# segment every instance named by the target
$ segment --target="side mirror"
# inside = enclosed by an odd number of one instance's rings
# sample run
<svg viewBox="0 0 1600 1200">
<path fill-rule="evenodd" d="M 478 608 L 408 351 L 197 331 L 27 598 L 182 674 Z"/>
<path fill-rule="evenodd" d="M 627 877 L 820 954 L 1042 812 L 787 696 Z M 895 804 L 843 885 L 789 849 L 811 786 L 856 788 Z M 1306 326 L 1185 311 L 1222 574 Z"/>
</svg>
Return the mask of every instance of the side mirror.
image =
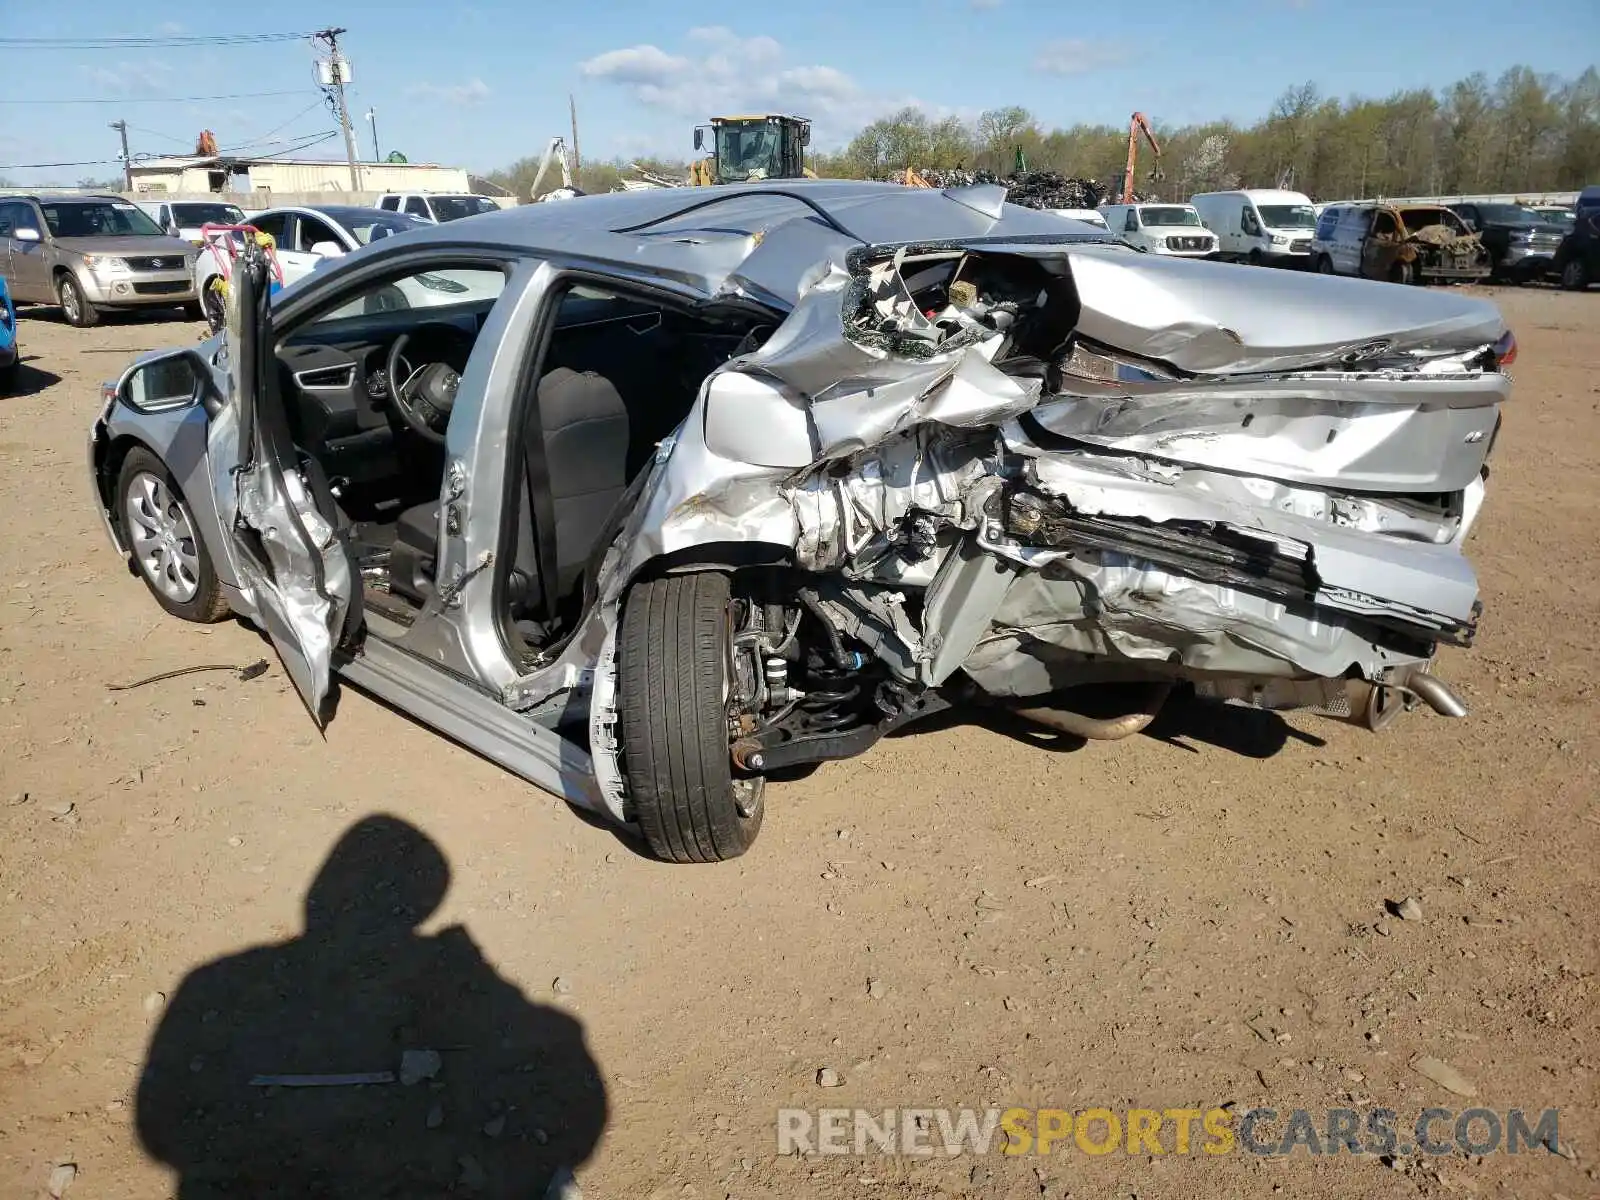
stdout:
<svg viewBox="0 0 1600 1200">
<path fill-rule="evenodd" d="M 704 144 L 703 129 L 698 127 L 693 131 L 693 141 L 694 147 L 697 151 L 703 149 Z"/>
<path fill-rule="evenodd" d="M 800 135 L 800 144 L 803 146 L 808 146 L 811 139 L 811 128 L 809 123 L 801 126 Z"/>
<path fill-rule="evenodd" d="M 12 236 L 15 240 L 22 241 L 37 242 L 41 241 L 41 235 L 38 229 L 30 228 L 25 228 L 19 227 L 12 232 Z"/>
<path fill-rule="evenodd" d="M 319 241 L 312 245 L 309 252 L 321 258 L 336 258 L 344 255 L 344 248 L 334 241 Z"/>
<path fill-rule="evenodd" d="M 213 416 L 221 407 L 221 397 L 213 382 L 211 368 L 195 350 L 187 348 L 136 364 L 124 373 L 118 384 L 117 393 L 122 402 L 142 413 L 167 412 L 202 403 Z"/>
</svg>

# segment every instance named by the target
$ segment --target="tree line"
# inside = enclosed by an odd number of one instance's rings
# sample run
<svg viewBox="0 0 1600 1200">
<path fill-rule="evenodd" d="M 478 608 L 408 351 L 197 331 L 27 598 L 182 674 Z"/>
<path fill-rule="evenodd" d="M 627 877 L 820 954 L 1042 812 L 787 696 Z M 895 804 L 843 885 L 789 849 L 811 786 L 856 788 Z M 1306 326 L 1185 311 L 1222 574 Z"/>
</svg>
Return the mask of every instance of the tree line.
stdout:
<svg viewBox="0 0 1600 1200">
<path fill-rule="evenodd" d="M 1600 74 L 1593 66 L 1571 80 L 1516 65 L 1494 80 L 1479 72 L 1439 90 L 1404 89 L 1382 99 L 1326 97 L 1313 82 L 1289 88 L 1262 119 L 1248 126 L 1222 120 L 1176 128 L 1151 117 L 1162 151 L 1159 178 L 1152 178 L 1153 157 L 1141 138 L 1137 190 L 1164 199 L 1184 199 L 1197 192 L 1238 187 L 1289 187 L 1321 200 L 1383 196 L 1571 190 L 1600 181 Z M 1128 128 L 1083 123 L 1048 129 L 1026 108 L 1008 107 L 985 111 L 972 123 L 906 108 L 867 125 L 839 151 L 807 158 L 823 177 L 884 178 L 908 168 L 1012 171 L 1019 151 L 1030 169 L 1053 170 L 1067 176 L 1120 184 L 1127 148 Z M 588 192 L 611 190 L 621 178 L 636 174 L 633 162 L 585 163 L 577 183 Z M 526 198 L 538 160 L 525 159 L 489 176 Z M 681 178 L 687 163 L 651 161 L 636 166 Z"/>
</svg>

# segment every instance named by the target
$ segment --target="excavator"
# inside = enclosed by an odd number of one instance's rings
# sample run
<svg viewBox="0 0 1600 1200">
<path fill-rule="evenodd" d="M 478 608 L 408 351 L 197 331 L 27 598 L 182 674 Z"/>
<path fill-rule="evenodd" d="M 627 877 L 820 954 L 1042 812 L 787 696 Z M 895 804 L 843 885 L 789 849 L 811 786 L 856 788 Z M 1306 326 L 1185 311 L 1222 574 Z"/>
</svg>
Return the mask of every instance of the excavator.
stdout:
<svg viewBox="0 0 1600 1200">
<path fill-rule="evenodd" d="M 1126 166 L 1123 176 L 1120 203 L 1128 204 L 1133 202 L 1137 141 L 1141 132 L 1155 157 L 1155 165 L 1149 178 L 1158 182 L 1163 176 L 1160 170 L 1161 148 L 1153 133 L 1145 114 L 1136 111 L 1131 115 L 1127 148 Z"/>
<path fill-rule="evenodd" d="M 694 129 L 694 148 L 704 152 L 709 141 L 710 154 L 691 163 L 688 183 L 696 186 L 780 179 L 815 178 L 815 172 L 804 165 L 804 148 L 810 141 L 810 120 L 790 115 L 759 114 L 712 117 L 709 125 Z"/>
</svg>

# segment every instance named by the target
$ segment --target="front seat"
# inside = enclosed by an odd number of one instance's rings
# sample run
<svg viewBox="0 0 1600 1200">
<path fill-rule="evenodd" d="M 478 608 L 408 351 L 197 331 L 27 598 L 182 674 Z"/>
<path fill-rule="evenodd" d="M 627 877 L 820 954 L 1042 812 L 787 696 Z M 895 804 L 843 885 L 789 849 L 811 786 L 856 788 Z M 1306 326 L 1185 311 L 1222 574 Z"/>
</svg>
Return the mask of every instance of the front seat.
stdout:
<svg viewBox="0 0 1600 1200">
<path fill-rule="evenodd" d="M 554 587 L 544 591 L 544 607 L 549 614 L 576 588 L 609 515 L 627 488 L 630 426 L 627 410 L 616 387 L 599 373 L 559 367 L 542 376 L 537 389 L 538 419 L 543 445 L 554 547 L 544 558 L 554 572 Z M 516 566 L 537 579 L 539 558 L 533 547 L 534 513 L 540 511 L 530 503 L 532 480 L 525 477 Z"/>
<path fill-rule="evenodd" d="M 539 382 L 536 399 L 554 547 L 545 557 L 554 573 L 555 587 L 547 592 L 539 587 L 540 559 L 535 542 L 532 497 L 535 486 L 525 463 L 510 593 L 514 607 L 525 608 L 530 601 L 553 617 L 559 601 L 576 588 L 608 516 L 626 489 L 630 427 L 627 411 L 615 386 L 593 371 L 578 372 L 562 367 L 548 372 Z M 422 604 L 433 591 L 440 505 L 436 499 L 406 510 L 400 517 L 389 572 L 392 589 Z M 527 430 L 517 444 L 526 444 Z"/>
</svg>

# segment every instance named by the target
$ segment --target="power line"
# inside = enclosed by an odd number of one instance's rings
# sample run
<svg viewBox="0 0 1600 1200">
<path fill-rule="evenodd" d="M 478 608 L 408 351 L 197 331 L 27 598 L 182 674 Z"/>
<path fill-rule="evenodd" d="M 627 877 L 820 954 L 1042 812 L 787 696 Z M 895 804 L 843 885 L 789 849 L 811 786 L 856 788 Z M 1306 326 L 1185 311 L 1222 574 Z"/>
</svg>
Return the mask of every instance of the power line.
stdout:
<svg viewBox="0 0 1600 1200">
<path fill-rule="evenodd" d="M 228 153 L 254 145 L 260 144 L 301 118 L 324 104 L 324 98 L 320 96 L 309 105 L 279 125 L 254 138 L 225 149 L 220 153 Z"/>
<path fill-rule="evenodd" d="M 0 164 L 0 171 L 112 165 L 122 166 L 122 159 L 59 162 Z M 332 139 L 339 136 L 339 130 L 330 130 L 314 135 L 308 135 L 308 139 L 287 147 L 280 154 L 289 154 Z M 180 155 L 175 156 L 147 155 L 133 155 L 132 161 L 136 165 L 151 158 L 164 157 L 192 157 Z"/>
<path fill-rule="evenodd" d="M 0 37 L 0 46 L 39 50 L 53 49 L 66 50 L 169 48 L 263 44 L 307 40 L 313 36 L 313 31 L 299 32 L 216 35 L 181 35 L 97 37 L 23 38 Z"/>
<path fill-rule="evenodd" d="M 192 96 L 166 97 L 67 98 L 57 99 L 0 99 L 0 105 L 52 105 L 77 104 L 100 105 L 155 104 L 220 101 L 250 98 L 278 97 L 305 94 L 305 88 L 287 90 Z"/>
</svg>

